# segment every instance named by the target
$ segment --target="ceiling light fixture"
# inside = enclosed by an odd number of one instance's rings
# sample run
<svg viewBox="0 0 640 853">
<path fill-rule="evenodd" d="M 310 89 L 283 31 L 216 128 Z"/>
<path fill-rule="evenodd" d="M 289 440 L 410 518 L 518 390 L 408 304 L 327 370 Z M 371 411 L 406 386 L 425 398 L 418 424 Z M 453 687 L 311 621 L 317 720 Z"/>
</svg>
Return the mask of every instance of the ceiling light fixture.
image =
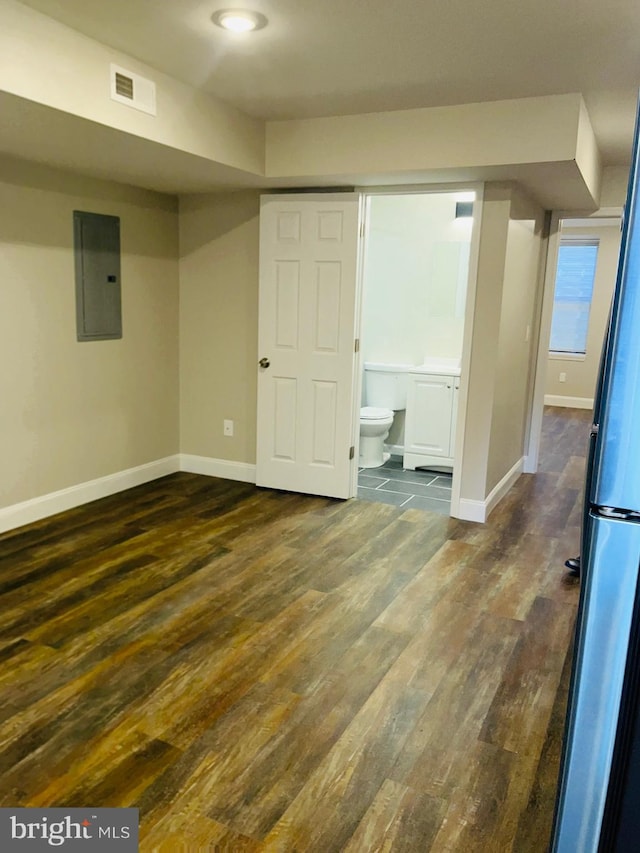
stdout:
<svg viewBox="0 0 640 853">
<path fill-rule="evenodd" d="M 212 20 L 216 25 L 233 32 L 242 33 L 260 29 L 266 26 L 267 22 L 266 17 L 257 12 L 237 9 L 226 9 L 215 12 L 212 16 Z"/>
</svg>

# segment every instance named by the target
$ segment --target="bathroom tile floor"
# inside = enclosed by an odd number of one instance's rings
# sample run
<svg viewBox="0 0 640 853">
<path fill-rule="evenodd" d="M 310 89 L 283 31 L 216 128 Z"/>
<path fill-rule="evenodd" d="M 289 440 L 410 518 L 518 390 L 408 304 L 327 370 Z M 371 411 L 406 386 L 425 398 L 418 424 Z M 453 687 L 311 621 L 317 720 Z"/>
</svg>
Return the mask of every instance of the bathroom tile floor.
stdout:
<svg viewBox="0 0 640 853">
<path fill-rule="evenodd" d="M 422 509 L 445 515 L 450 515 L 451 487 L 451 474 L 422 470 L 409 471 L 402 468 L 402 457 L 393 456 L 380 468 L 359 469 L 358 480 L 358 498 L 373 502 L 381 502 L 400 507 Z"/>
</svg>

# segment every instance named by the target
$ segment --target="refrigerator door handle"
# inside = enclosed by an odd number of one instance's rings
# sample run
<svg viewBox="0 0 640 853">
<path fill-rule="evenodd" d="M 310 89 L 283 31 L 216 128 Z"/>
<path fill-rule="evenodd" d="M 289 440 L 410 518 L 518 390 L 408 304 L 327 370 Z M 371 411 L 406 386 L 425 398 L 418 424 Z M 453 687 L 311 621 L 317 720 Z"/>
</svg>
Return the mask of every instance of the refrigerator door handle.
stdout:
<svg viewBox="0 0 640 853">
<path fill-rule="evenodd" d="M 621 508 L 603 506 L 601 507 L 592 507 L 593 514 L 599 517 L 608 518 L 619 519 L 636 523 L 640 522 L 640 513 L 632 510 Z"/>
</svg>

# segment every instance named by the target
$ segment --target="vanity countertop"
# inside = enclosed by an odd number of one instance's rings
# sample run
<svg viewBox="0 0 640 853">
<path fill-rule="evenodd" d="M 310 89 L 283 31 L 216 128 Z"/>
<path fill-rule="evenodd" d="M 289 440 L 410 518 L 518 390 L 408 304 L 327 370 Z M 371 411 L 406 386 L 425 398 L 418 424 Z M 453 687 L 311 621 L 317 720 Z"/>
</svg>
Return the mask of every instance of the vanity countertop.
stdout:
<svg viewBox="0 0 640 853">
<path fill-rule="evenodd" d="M 460 359 L 450 358 L 442 358 L 428 357 L 423 364 L 411 368 L 410 372 L 416 374 L 431 374 L 457 376 L 461 375 Z"/>
</svg>

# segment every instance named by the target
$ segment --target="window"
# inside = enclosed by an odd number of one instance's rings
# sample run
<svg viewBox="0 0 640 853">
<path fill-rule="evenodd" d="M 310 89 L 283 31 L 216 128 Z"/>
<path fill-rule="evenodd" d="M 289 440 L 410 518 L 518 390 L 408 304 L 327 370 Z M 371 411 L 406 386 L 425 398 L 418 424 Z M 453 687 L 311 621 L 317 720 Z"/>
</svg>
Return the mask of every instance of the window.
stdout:
<svg viewBox="0 0 640 853">
<path fill-rule="evenodd" d="M 598 239 L 564 238 L 560 243 L 558 258 L 550 343 L 550 352 L 555 353 L 582 355 L 586 354 L 586 344 L 598 249 Z"/>
</svg>

